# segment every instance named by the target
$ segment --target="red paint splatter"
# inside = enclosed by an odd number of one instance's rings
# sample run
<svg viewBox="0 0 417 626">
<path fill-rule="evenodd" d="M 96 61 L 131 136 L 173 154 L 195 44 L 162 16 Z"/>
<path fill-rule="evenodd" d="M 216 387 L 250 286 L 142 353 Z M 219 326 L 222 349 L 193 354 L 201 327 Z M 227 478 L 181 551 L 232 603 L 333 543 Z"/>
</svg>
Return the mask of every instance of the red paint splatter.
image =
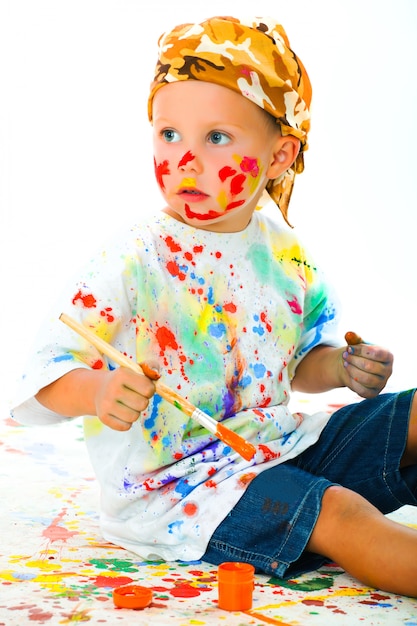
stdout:
<svg viewBox="0 0 417 626">
<path fill-rule="evenodd" d="M 149 478 L 150 479 L 146 479 L 143 483 L 143 485 L 147 491 L 152 491 L 155 489 L 148 483 L 152 483 L 154 482 L 153 479 Z"/>
<path fill-rule="evenodd" d="M 172 252 L 178 252 L 182 249 L 180 245 L 176 242 L 174 240 L 172 237 L 173 236 L 167 236 L 164 241 L 165 241 L 166 244 Z"/>
<path fill-rule="evenodd" d="M 157 165 L 155 158 L 154 160 L 155 174 L 157 182 L 163 191 L 165 187 L 163 180 L 163 176 L 166 175 L 170 174 L 169 163 L 166 159 L 161 164 Z"/>
<path fill-rule="evenodd" d="M 104 365 L 103 361 L 100 359 L 99 359 L 95 361 L 91 366 L 93 370 L 99 370 L 103 369 Z"/>
<path fill-rule="evenodd" d="M 184 504 L 183 508 L 184 514 L 190 517 L 194 516 L 197 512 L 198 511 L 198 507 L 195 503 L 191 502 L 189 502 Z"/>
<path fill-rule="evenodd" d="M 180 278 L 179 279 L 179 280 L 184 281 L 186 277 L 186 273 L 182 272 L 178 264 L 174 261 L 169 261 L 166 266 L 169 272 L 172 276 Z"/>
<path fill-rule="evenodd" d="M 65 542 L 71 537 L 80 533 L 73 531 L 69 531 L 64 527 L 58 525 L 59 523 L 67 513 L 67 509 L 65 507 L 61 512 L 42 533 L 42 536 L 48 539 L 52 543 L 56 541 L 61 541 Z"/>
<path fill-rule="evenodd" d="M 29 617 L 29 621 L 34 622 L 38 622 L 45 623 L 48 619 L 48 621 L 54 617 L 53 613 L 49 612 L 47 612 L 39 608 L 35 608 L 37 609 L 30 609 L 28 617 Z"/>
<path fill-rule="evenodd" d="M 387 595 L 383 595 L 379 593 L 375 592 L 376 593 L 371 593 L 371 598 L 374 600 L 380 601 L 389 600 L 390 598 L 391 597 Z"/>
<path fill-rule="evenodd" d="M 92 294 L 82 294 L 81 290 L 79 290 L 72 300 L 72 304 L 76 304 L 79 300 L 85 308 L 93 308 L 96 306 L 96 302 L 97 302 L 95 298 Z"/>
<path fill-rule="evenodd" d="M 206 487 L 213 488 L 217 488 L 217 483 L 215 481 L 211 480 L 208 480 L 204 483 Z"/>
<path fill-rule="evenodd" d="M 229 177 L 233 176 L 238 172 L 230 166 L 226 166 L 221 169 L 220 169 L 218 174 L 221 181 L 223 182 Z"/>
<path fill-rule="evenodd" d="M 112 308 L 110 307 L 108 307 L 99 312 L 102 317 L 106 317 L 108 323 L 109 322 L 110 323 L 114 321 L 114 316 L 112 313 Z"/>
<path fill-rule="evenodd" d="M 112 577 L 108 576 L 100 575 L 94 579 L 93 583 L 96 587 L 103 588 L 117 588 L 117 587 L 133 583 L 134 582 L 132 578 L 125 576 Z"/>
<path fill-rule="evenodd" d="M 230 186 L 230 191 L 232 195 L 232 196 L 236 196 L 242 192 L 244 187 L 243 188 L 244 183 L 246 180 L 246 176 L 243 174 L 239 174 L 235 176 L 231 179 Z"/>
<path fill-rule="evenodd" d="M 302 310 L 300 305 L 298 302 L 297 298 L 294 296 L 293 300 L 287 300 L 288 305 L 289 305 L 292 312 L 296 314 L 302 314 Z"/>
<path fill-rule="evenodd" d="M 241 170 L 244 172 L 250 173 L 251 176 L 254 177 L 258 176 L 259 172 L 259 168 L 258 161 L 256 158 L 248 157 L 244 157 L 241 162 L 240 165 Z"/>
<path fill-rule="evenodd" d="M 273 452 L 270 448 L 263 444 L 258 444 L 258 447 L 263 454 L 265 462 L 266 461 L 272 460 L 278 458 L 281 454 Z"/>
<path fill-rule="evenodd" d="M 200 595 L 200 590 L 196 589 L 197 588 L 185 584 L 174 588 L 169 591 L 170 595 L 181 598 L 185 598 L 196 597 Z"/>
<path fill-rule="evenodd" d="M 179 348 L 174 335 L 167 327 L 164 326 L 157 329 L 156 333 L 156 337 L 158 341 L 160 347 L 163 352 L 169 347 L 175 350 Z"/>
<path fill-rule="evenodd" d="M 164 364 L 166 368 L 169 364 L 167 358 L 165 357 L 165 353 L 166 349 L 170 348 L 173 350 L 178 352 L 178 357 L 179 361 L 183 364 L 187 361 L 187 357 L 181 352 L 175 337 L 174 333 L 165 326 L 157 328 L 155 335 L 160 347 L 160 356 L 164 358 Z M 188 381 L 183 365 L 181 365 L 181 373 L 185 380 Z M 190 363 L 192 362 L 190 359 Z"/>
<path fill-rule="evenodd" d="M 271 332 L 272 330 L 272 326 L 270 322 L 268 320 L 267 316 L 265 312 L 262 312 L 260 316 L 261 321 L 263 322 L 268 332 Z"/>
<path fill-rule="evenodd" d="M 224 310 L 229 312 L 231 313 L 235 313 L 237 309 L 236 305 L 233 303 L 226 303 L 224 306 Z"/>
<path fill-rule="evenodd" d="M 182 167 L 186 165 L 191 161 L 194 160 L 195 156 L 190 152 L 192 151 L 187 151 L 183 156 L 179 162 L 178 165 L 178 167 Z"/>
</svg>

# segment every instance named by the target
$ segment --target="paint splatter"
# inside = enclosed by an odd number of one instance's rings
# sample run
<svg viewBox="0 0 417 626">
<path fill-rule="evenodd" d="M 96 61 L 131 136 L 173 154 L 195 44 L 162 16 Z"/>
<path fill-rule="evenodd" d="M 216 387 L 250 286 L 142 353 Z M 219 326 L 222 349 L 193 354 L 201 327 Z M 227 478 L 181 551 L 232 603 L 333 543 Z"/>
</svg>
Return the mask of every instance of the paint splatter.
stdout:
<svg viewBox="0 0 417 626">
<path fill-rule="evenodd" d="M 163 176 L 166 175 L 170 175 L 169 162 L 166 160 L 159 164 L 157 164 L 155 158 L 154 161 L 155 174 L 157 182 L 162 190 L 165 190 L 165 185 L 163 181 Z"/>
</svg>

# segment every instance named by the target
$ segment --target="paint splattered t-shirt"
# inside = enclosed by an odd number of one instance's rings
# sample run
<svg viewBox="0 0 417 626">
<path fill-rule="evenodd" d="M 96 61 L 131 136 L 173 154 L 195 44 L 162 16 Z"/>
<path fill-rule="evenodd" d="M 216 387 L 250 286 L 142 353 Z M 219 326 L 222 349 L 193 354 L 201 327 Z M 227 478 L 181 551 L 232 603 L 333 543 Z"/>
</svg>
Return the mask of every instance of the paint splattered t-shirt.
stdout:
<svg viewBox="0 0 417 626">
<path fill-rule="evenodd" d="M 339 345 L 336 336 L 336 305 L 322 277 L 292 231 L 280 226 L 258 210 L 245 230 L 234 233 L 216 233 L 192 227 L 162 213 L 131 229 L 88 264 L 80 281 L 68 289 L 38 337 L 37 348 L 21 386 L 14 418 L 24 423 L 43 423 L 67 419 L 42 407 L 32 396 L 41 388 L 77 367 L 99 369 L 116 367 L 58 319 L 61 310 L 94 329 L 98 335 L 138 362 L 154 357 L 160 361 L 163 382 L 255 445 L 258 452 L 252 461 L 247 461 L 156 394 L 129 432 L 112 431 L 95 416 L 84 417 L 85 441 L 101 487 L 101 522 L 104 538 L 139 554 L 143 559 L 190 560 L 201 558 L 213 532 L 242 495 L 247 485 L 259 472 L 301 453 L 317 440 L 329 417 L 328 413 L 292 414 L 288 407 L 290 383 L 298 363 L 317 344 Z"/>
</svg>

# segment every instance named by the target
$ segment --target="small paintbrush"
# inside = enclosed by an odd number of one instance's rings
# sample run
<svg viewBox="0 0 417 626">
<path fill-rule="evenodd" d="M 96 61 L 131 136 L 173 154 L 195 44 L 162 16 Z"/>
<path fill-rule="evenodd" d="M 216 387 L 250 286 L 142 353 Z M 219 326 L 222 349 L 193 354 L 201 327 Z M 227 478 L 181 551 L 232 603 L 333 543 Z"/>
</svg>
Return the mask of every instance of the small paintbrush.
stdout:
<svg viewBox="0 0 417 626">
<path fill-rule="evenodd" d="M 175 391 L 158 380 L 154 380 L 156 393 L 190 417 L 196 421 L 202 426 L 237 452 L 246 460 L 251 460 L 254 456 L 256 452 L 255 446 L 244 439 L 240 436 L 199 409 Z M 93 332 L 64 313 L 62 313 L 59 319 L 98 349 L 103 354 L 107 356 L 120 366 L 126 367 L 140 374 L 144 373 L 139 364 L 133 361 L 98 336 Z"/>
<path fill-rule="evenodd" d="M 364 343 L 363 339 L 356 333 L 352 331 L 348 331 L 345 335 L 345 339 L 347 344 L 351 346 L 358 345 L 361 343 Z"/>
</svg>

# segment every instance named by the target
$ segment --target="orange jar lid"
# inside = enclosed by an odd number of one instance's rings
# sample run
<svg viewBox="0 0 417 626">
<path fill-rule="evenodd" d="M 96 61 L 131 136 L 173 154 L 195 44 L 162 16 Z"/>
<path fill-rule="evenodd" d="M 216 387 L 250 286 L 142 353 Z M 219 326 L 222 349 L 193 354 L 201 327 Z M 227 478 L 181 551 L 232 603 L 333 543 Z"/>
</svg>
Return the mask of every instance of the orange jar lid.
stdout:
<svg viewBox="0 0 417 626">
<path fill-rule="evenodd" d="M 255 569 L 253 565 L 247 563 L 239 562 L 224 562 L 219 565 L 218 570 L 218 577 L 219 581 L 231 582 L 236 583 L 245 582 L 253 579 Z"/>
<path fill-rule="evenodd" d="M 137 585 L 125 585 L 117 588 L 113 590 L 113 599 L 115 606 L 120 608 L 141 609 L 146 608 L 151 603 L 153 595 L 152 590 L 146 587 Z"/>
</svg>

